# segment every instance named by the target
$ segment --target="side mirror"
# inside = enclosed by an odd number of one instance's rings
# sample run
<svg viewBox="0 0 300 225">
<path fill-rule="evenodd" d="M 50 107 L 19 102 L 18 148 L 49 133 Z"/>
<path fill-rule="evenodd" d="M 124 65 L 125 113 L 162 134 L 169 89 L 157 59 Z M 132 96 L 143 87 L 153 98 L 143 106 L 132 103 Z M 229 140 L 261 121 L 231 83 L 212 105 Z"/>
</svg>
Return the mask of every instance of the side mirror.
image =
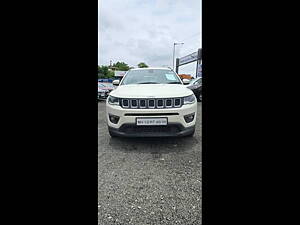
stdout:
<svg viewBox="0 0 300 225">
<path fill-rule="evenodd" d="M 182 80 L 184 85 L 188 85 L 190 82 L 190 80 L 186 79 L 184 79 Z"/>
<path fill-rule="evenodd" d="M 112 84 L 116 86 L 118 86 L 120 82 L 119 80 L 113 80 Z"/>
</svg>

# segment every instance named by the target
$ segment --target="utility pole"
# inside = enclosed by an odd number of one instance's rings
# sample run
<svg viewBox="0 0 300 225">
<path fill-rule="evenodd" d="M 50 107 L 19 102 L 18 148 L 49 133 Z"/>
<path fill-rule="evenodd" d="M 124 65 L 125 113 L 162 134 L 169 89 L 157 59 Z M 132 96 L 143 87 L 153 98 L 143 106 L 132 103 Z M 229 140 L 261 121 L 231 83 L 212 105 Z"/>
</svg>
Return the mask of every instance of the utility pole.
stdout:
<svg viewBox="0 0 300 225">
<path fill-rule="evenodd" d="M 174 67 L 175 53 L 175 46 L 178 45 L 182 45 L 185 43 L 174 43 L 173 48 L 173 69 L 174 71 Z"/>
<path fill-rule="evenodd" d="M 196 77 L 200 76 L 201 75 L 197 72 L 200 70 L 202 57 L 202 49 L 199 48 L 198 51 L 197 63 L 196 70 Z"/>
<path fill-rule="evenodd" d="M 179 58 L 176 58 L 176 71 L 175 71 L 178 75 L 179 69 Z"/>
</svg>

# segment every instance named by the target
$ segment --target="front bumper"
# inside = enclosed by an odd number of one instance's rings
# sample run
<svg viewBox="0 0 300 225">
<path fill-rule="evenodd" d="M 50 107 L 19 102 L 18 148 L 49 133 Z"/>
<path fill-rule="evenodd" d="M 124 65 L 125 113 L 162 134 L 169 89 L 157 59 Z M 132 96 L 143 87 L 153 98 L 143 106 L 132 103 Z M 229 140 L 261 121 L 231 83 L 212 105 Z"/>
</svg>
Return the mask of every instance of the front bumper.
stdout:
<svg viewBox="0 0 300 225">
<path fill-rule="evenodd" d="M 108 95 L 109 97 L 109 92 L 98 92 L 98 100 L 103 99 L 107 99 Z"/>
<path fill-rule="evenodd" d="M 197 102 L 193 103 L 195 104 L 185 105 L 179 108 L 150 109 L 125 109 L 120 106 L 111 105 L 108 103 L 106 103 L 106 109 L 108 128 L 111 132 L 118 136 L 134 137 L 149 136 L 149 137 L 160 136 L 166 137 L 167 136 L 185 136 L 190 134 L 194 131 L 196 122 L 197 112 Z M 167 118 L 169 124 L 165 126 L 136 126 L 136 118 Z M 185 121 L 184 116 L 188 115 L 194 113 L 194 118 L 192 122 L 188 123 Z M 109 118 L 109 115 L 119 116 L 119 120 L 117 124 L 112 123 Z"/>
<path fill-rule="evenodd" d="M 170 123 L 166 126 L 137 126 L 134 124 L 123 124 L 119 129 L 115 128 L 109 127 L 108 128 L 109 131 L 116 136 L 123 137 L 182 137 L 187 136 L 195 132 L 195 125 L 187 128 L 184 128 L 181 124 L 177 123 L 170 124 Z"/>
</svg>

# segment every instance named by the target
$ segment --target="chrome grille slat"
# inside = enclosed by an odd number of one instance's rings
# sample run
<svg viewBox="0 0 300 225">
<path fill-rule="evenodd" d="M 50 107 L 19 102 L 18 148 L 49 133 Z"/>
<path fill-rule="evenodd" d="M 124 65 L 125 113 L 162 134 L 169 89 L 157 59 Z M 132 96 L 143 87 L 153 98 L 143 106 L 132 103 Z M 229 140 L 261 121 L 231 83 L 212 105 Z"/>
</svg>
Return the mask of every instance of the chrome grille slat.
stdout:
<svg viewBox="0 0 300 225">
<path fill-rule="evenodd" d="M 129 108 L 130 106 L 129 100 L 127 99 L 122 99 L 122 107 L 125 108 Z M 128 106 L 126 106 L 124 105 L 124 101 L 127 101 Z"/>
<path fill-rule="evenodd" d="M 134 109 L 138 108 L 138 100 L 136 99 L 131 99 L 130 102 L 130 107 Z M 136 104 L 136 106 L 133 106 L 133 102 L 137 103 Z"/>
<path fill-rule="evenodd" d="M 156 105 L 155 103 L 155 99 L 148 99 L 147 103 L 148 101 L 148 108 L 150 109 L 154 109 Z M 150 102 L 153 102 L 153 106 L 150 106 Z"/>
<path fill-rule="evenodd" d="M 165 104 L 166 108 L 172 108 L 173 106 L 173 99 L 165 99 Z M 169 100 L 171 100 L 171 105 L 168 105 L 167 102 Z"/>
<path fill-rule="evenodd" d="M 164 100 L 162 99 L 158 99 L 157 98 L 156 103 L 157 108 L 164 108 L 165 104 L 164 106 Z M 162 101 L 162 106 L 159 106 L 159 101 Z"/>
<path fill-rule="evenodd" d="M 140 99 L 139 102 L 139 108 L 141 108 L 142 109 L 147 108 L 147 103 L 145 99 Z M 142 106 L 141 102 L 142 100 L 145 104 L 145 106 Z"/>
<path fill-rule="evenodd" d="M 174 107 L 176 108 L 181 107 L 181 99 L 180 98 L 176 98 L 172 101 L 174 101 Z M 176 104 L 176 100 L 179 100 L 179 104 Z"/>
</svg>

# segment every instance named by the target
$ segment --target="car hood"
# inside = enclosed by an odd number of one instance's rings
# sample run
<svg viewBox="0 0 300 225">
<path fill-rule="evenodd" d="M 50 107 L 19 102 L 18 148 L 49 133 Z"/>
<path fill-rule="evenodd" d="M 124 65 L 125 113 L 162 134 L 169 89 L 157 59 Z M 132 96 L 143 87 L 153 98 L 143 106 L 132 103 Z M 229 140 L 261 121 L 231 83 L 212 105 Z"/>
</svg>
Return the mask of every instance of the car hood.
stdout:
<svg viewBox="0 0 300 225">
<path fill-rule="evenodd" d="M 133 85 L 122 85 L 113 91 L 111 93 L 112 96 L 120 98 L 161 98 L 182 97 L 194 94 L 193 93 L 193 92 L 187 88 L 186 87 L 185 85 L 173 84 L 135 84 Z"/>
</svg>

